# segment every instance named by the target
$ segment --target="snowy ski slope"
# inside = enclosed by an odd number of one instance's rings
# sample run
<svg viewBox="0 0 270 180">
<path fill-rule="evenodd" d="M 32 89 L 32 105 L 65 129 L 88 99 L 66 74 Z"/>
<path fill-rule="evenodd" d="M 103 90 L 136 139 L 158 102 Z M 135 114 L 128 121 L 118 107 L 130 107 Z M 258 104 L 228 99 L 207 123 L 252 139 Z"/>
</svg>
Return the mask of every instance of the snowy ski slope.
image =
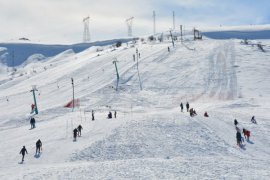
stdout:
<svg viewBox="0 0 270 180">
<path fill-rule="evenodd" d="M 179 41 L 173 49 L 170 42 L 137 44 L 133 48 L 131 44 L 114 49 L 107 47 L 99 52 L 93 47 L 79 53 L 68 50 L 54 57 L 41 61 L 33 61 L 19 68 L 15 74 L 9 76 L 1 70 L 0 79 L 0 138 L 0 179 L 270 179 L 270 173 L 270 125 L 269 121 L 270 115 L 270 40 L 262 40 L 266 52 L 262 52 L 255 46 L 241 44 L 239 40 L 216 40 L 206 39 L 202 41 L 185 41 L 183 46 Z M 251 139 L 242 149 L 236 146 L 235 129 L 233 121 L 236 117 L 241 126 L 251 131 Z M 39 114 L 35 115 L 37 128 L 30 130 L 29 115 L 33 98 L 30 92 L 32 84 L 38 86 L 37 99 Z M 71 77 L 75 81 L 75 98 L 79 98 L 81 106 L 73 110 L 62 107 L 72 99 Z M 185 110 L 181 112 L 179 106 L 180 102 L 188 102 L 199 114 L 192 118 Z M 72 138 L 72 130 L 80 124 L 83 126 L 82 135 L 75 143 Z M 143 89 L 141 92 L 137 70 L 137 62 L 133 62 L 133 54 L 136 54 L 136 47 L 140 54 L 138 65 Z M 43 150 L 41 156 L 35 156 L 35 143 L 39 138 L 43 143 Z M 24 144 L 29 153 L 25 158 L 25 164 L 19 164 L 21 157 L 19 152 Z M 120 77 L 119 90 L 115 91 L 116 77 L 114 62 L 116 59 Z M 117 118 L 107 119 L 107 112 L 117 110 Z M 250 119 L 254 114 L 258 122 L 257 126 L 251 123 Z M 91 110 L 95 111 L 96 121 L 91 121 Z M 209 113 L 209 118 L 202 117 L 205 111 Z M 166 51 L 169 45 L 171 52 Z"/>
</svg>

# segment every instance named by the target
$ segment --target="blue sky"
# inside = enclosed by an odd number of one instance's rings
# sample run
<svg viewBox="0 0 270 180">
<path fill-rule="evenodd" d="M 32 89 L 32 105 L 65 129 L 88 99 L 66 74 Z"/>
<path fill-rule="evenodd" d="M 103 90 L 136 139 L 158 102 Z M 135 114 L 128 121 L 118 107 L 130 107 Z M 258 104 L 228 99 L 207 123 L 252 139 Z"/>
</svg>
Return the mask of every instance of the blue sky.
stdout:
<svg viewBox="0 0 270 180">
<path fill-rule="evenodd" d="M 124 20 L 129 17 L 134 16 L 134 35 L 144 35 L 152 33 L 153 26 L 152 19 L 152 11 L 156 10 L 156 16 L 157 32 L 165 31 L 172 27 L 172 11 L 175 11 L 176 17 L 176 26 L 182 24 L 188 27 L 222 26 L 260 24 L 270 24 L 270 0 L 0 0 L 0 41 L 5 41 L 22 37 L 27 37 L 35 41 L 50 43 L 76 43 L 82 41 L 83 28 L 82 19 L 88 15 L 91 17 L 90 28 L 92 41 L 98 40 L 125 37 L 127 33 L 127 28 Z"/>
</svg>

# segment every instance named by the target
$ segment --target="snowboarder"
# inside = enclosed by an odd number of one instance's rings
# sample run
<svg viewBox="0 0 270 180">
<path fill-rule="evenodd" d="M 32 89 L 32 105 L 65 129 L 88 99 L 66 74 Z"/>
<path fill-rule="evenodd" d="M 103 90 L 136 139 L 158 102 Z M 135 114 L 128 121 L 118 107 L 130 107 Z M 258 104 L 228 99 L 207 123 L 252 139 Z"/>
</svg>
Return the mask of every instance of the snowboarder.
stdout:
<svg viewBox="0 0 270 180">
<path fill-rule="evenodd" d="M 117 113 L 118 112 L 114 111 L 114 118 L 116 118 Z"/>
<path fill-rule="evenodd" d="M 79 125 L 77 129 L 78 129 L 78 135 L 80 138 L 81 134 L 81 130 L 83 129 L 81 125 Z"/>
<path fill-rule="evenodd" d="M 32 116 L 30 120 L 31 128 L 31 129 L 35 128 L 35 118 L 33 117 Z"/>
<path fill-rule="evenodd" d="M 207 112 L 205 112 L 204 115 L 204 117 L 209 117 Z"/>
<path fill-rule="evenodd" d="M 112 114 L 113 113 L 109 112 L 108 117 L 108 119 L 111 119 L 112 118 Z"/>
<path fill-rule="evenodd" d="M 182 101 L 180 105 L 181 111 L 182 113 L 183 111 L 183 106 Z"/>
<path fill-rule="evenodd" d="M 235 118 L 234 123 L 234 125 L 237 126 L 238 124 L 238 122 Z"/>
<path fill-rule="evenodd" d="M 22 153 L 22 163 L 24 160 L 25 153 L 28 154 L 28 153 L 24 145 L 20 152 L 21 155 Z"/>
<path fill-rule="evenodd" d="M 94 115 L 94 111 L 92 109 L 92 121 L 96 120 L 95 119 Z"/>
<path fill-rule="evenodd" d="M 245 137 L 247 141 L 249 141 L 250 133 L 250 131 L 249 131 L 244 128 L 243 127 L 243 131 L 244 137 Z"/>
<path fill-rule="evenodd" d="M 75 142 L 78 134 L 78 131 L 76 127 L 73 131 L 73 136 Z"/>
<path fill-rule="evenodd" d="M 187 102 L 186 104 L 187 112 L 189 112 L 189 103 Z"/>
<path fill-rule="evenodd" d="M 40 139 L 36 142 L 36 154 L 40 154 L 40 152 L 42 148 L 42 143 Z"/>
<path fill-rule="evenodd" d="M 237 144 L 240 148 L 242 144 L 242 140 L 241 133 L 237 131 L 236 136 Z"/>
<path fill-rule="evenodd" d="M 251 121 L 252 123 L 257 124 L 256 119 L 255 121 L 255 116 L 252 116 Z"/>
</svg>

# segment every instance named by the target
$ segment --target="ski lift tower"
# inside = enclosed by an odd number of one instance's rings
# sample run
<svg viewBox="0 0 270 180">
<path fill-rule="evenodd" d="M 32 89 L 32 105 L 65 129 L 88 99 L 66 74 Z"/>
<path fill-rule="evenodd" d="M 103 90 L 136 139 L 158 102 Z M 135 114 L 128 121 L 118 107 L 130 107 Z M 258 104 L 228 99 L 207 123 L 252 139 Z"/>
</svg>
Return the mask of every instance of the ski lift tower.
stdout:
<svg viewBox="0 0 270 180">
<path fill-rule="evenodd" d="M 83 41 L 84 43 L 89 42 L 90 42 L 90 38 L 89 25 L 90 17 L 89 16 L 83 19 L 84 28 L 83 39 Z"/>
<path fill-rule="evenodd" d="M 131 37 L 132 35 L 132 25 L 134 17 L 132 17 L 127 19 L 126 18 L 126 22 L 128 29 L 128 36 Z"/>
</svg>

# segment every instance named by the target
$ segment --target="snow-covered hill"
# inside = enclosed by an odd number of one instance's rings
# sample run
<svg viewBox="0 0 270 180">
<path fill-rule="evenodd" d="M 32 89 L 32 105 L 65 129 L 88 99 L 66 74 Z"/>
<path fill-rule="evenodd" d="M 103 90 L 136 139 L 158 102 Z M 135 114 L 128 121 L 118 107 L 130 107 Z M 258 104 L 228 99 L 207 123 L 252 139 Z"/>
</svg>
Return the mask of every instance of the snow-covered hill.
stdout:
<svg viewBox="0 0 270 180">
<path fill-rule="evenodd" d="M 169 42 L 155 43 L 151 42 L 125 45 L 115 49 L 107 47 L 98 52 L 90 48 L 78 53 L 70 50 L 43 61 L 31 61 L 19 67 L 17 71 L 8 75 L 3 72 L 1 76 L 0 95 L 0 138 L 0 178 L 5 179 L 270 179 L 270 141 L 268 137 L 270 130 L 270 85 L 269 73 L 270 57 L 270 40 L 263 40 L 265 52 L 260 51 L 257 46 L 241 44 L 239 40 L 216 40 L 206 39 L 202 41 L 185 41 L 183 45 L 179 40 L 173 48 Z M 242 129 L 244 127 L 251 131 L 250 142 L 245 142 L 243 149 L 236 146 L 234 119 L 238 120 Z M 30 130 L 29 115 L 33 98 L 30 91 L 33 85 L 37 86 L 37 104 L 40 112 L 35 117 L 37 122 L 35 129 Z M 72 99 L 71 77 L 74 79 L 75 98 L 80 99 L 80 106 L 74 110 L 62 107 Z M 179 106 L 180 102 L 187 103 L 196 110 L 198 115 L 190 118 L 188 111 L 181 112 Z M 80 123 L 83 127 L 82 136 L 73 143 L 72 132 Z M 35 156 L 35 143 L 39 138 L 43 143 L 43 150 L 41 156 Z M 21 160 L 20 149 L 25 144 L 29 154 L 25 158 L 25 164 L 18 164 Z M 116 60 L 120 78 L 118 90 L 116 92 L 116 71 L 113 60 Z M 107 112 L 117 110 L 117 118 L 107 119 Z M 133 60 L 137 48 L 140 55 L 138 62 Z M 254 114 L 259 124 L 250 123 L 250 119 Z M 95 121 L 91 120 L 91 110 L 95 110 Z M 202 116 L 206 110 L 210 118 Z M 142 90 L 140 90 L 140 79 Z"/>
</svg>

